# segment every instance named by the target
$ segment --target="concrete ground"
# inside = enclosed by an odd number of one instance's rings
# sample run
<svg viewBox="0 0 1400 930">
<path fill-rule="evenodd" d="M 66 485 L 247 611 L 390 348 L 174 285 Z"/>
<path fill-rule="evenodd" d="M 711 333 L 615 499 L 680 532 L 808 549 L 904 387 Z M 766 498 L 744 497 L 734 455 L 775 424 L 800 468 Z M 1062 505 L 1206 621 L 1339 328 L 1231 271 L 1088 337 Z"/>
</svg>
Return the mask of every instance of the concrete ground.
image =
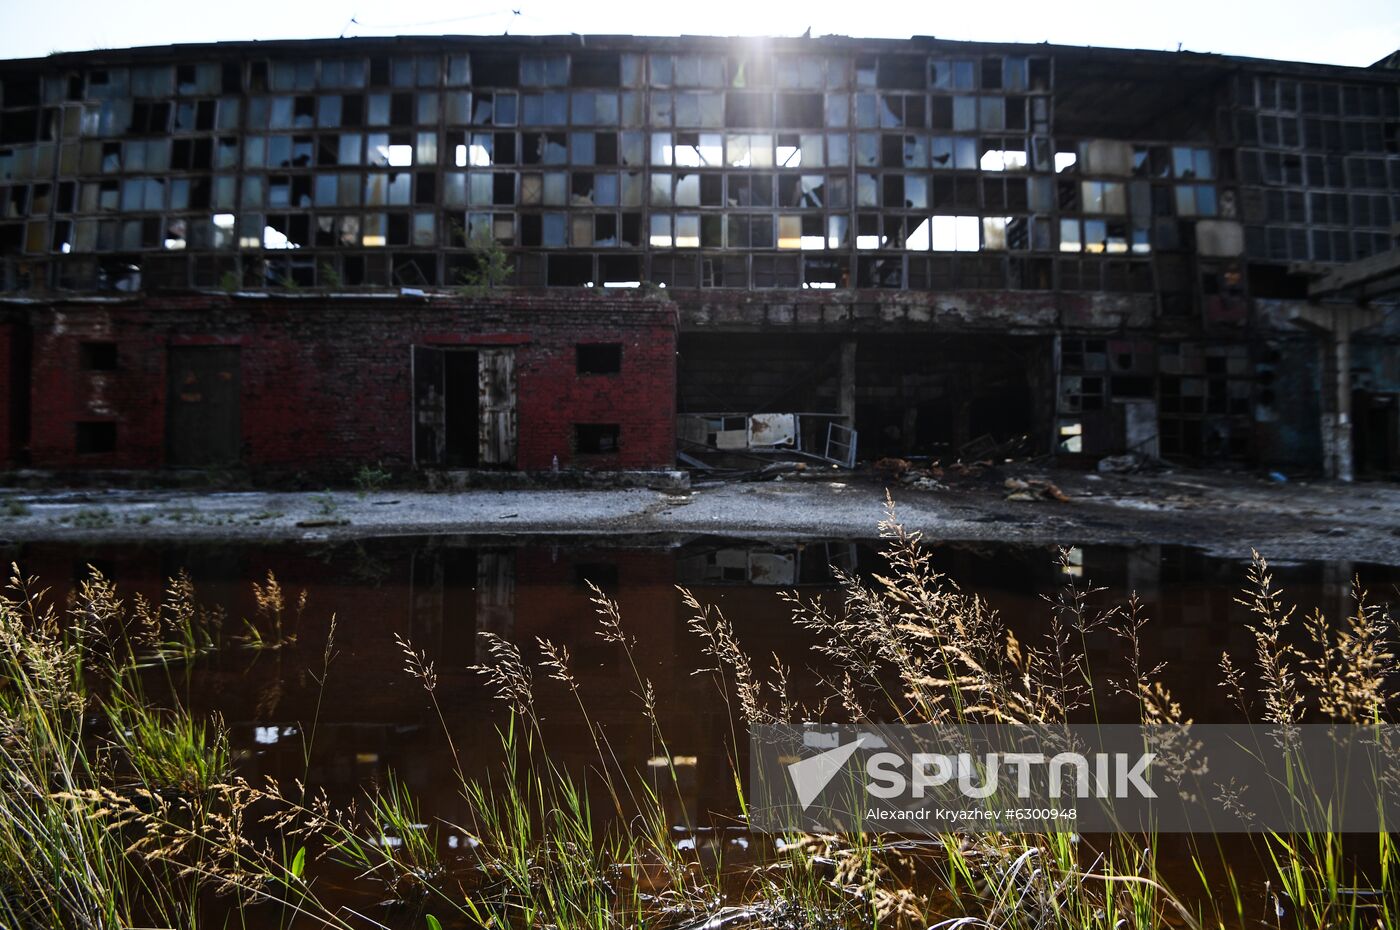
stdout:
<svg viewBox="0 0 1400 930">
<path fill-rule="evenodd" d="M 874 475 L 811 471 L 777 481 L 699 485 L 689 491 L 615 490 L 477 490 L 450 492 L 407 490 L 300 492 L 153 490 L 0 490 L 0 541 L 316 540 L 427 533 L 687 536 L 709 534 L 771 539 L 827 537 L 868 538 L 877 534 L 887 483 Z M 891 490 L 902 523 L 934 540 L 976 540 L 1064 544 L 1185 544 L 1227 557 L 1247 557 L 1252 547 L 1274 560 L 1336 559 L 1400 565 L 1400 484 L 1273 483 L 1251 476 L 1181 470 L 1152 474 L 1106 475 L 1006 466 L 929 491 L 893 483 Z M 1069 500 L 1008 500 L 1007 478 L 1053 480 Z"/>
</svg>

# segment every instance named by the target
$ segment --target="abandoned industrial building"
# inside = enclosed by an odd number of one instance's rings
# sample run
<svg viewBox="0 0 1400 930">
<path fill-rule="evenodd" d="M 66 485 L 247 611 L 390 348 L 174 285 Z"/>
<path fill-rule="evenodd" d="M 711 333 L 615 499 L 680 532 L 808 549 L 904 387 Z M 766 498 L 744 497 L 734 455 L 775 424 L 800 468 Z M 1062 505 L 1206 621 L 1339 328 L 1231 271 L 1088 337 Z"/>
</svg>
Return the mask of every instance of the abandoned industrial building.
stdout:
<svg viewBox="0 0 1400 930">
<path fill-rule="evenodd" d="M 0 464 L 59 470 L 227 467 L 291 471 L 338 467 L 652 469 L 714 450 L 786 449 L 844 463 L 887 455 L 976 456 L 1006 449 L 1073 462 L 1133 451 L 1177 461 L 1352 477 L 1400 472 L 1400 314 L 1389 300 L 1400 277 L 1400 61 L 1352 68 L 1209 55 L 933 40 L 570 37 L 417 37 L 232 43 L 57 54 L 0 67 L 0 384 Z"/>
</svg>

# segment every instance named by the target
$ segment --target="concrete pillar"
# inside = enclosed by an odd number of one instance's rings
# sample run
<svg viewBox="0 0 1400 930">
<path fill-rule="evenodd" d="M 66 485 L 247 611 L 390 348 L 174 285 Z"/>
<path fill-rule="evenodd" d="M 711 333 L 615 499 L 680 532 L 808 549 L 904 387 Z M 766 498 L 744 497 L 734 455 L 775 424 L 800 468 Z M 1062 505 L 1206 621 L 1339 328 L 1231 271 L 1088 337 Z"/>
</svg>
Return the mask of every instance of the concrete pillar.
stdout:
<svg viewBox="0 0 1400 930">
<path fill-rule="evenodd" d="M 856 352 L 857 344 L 854 338 L 842 339 L 840 350 L 838 396 L 838 407 L 837 411 L 844 420 L 846 426 L 853 429 L 856 409 Z"/>
<path fill-rule="evenodd" d="M 1341 481 L 1348 482 L 1353 480 L 1352 431 L 1351 415 L 1352 393 L 1350 370 L 1350 331 L 1340 328 L 1332 333 L 1333 382 L 1329 387 L 1334 393 L 1332 424 L 1333 432 L 1330 448 L 1332 461 L 1328 469 L 1329 476 Z"/>
<path fill-rule="evenodd" d="M 1294 312 L 1293 318 L 1323 330 L 1326 343 L 1325 363 L 1322 369 L 1322 419 L 1321 428 L 1324 451 L 1324 467 L 1326 477 L 1345 482 L 1353 481 L 1352 430 L 1352 388 L 1350 372 L 1350 343 L 1353 332 L 1379 322 L 1380 311 L 1366 306 L 1331 306 L 1309 305 Z"/>
<path fill-rule="evenodd" d="M 917 454 L 921 451 L 917 447 L 916 443 L 918 428 L 918 407 L 910 402 L 905 397 L 901 429 L 901 451 L 904 456 Z"/>
<path fill-rule="evenodd" d="M 1349 561 L 1328 561 L 1323 563 L 1323 598 L 1326 605 L 1324 611 L 1332 624 L 1340 624 L 1354 612 L 1355 605 L 1352 599 L 1352 584 L 1355 574 L 1354 564 Z"/>
</svg>

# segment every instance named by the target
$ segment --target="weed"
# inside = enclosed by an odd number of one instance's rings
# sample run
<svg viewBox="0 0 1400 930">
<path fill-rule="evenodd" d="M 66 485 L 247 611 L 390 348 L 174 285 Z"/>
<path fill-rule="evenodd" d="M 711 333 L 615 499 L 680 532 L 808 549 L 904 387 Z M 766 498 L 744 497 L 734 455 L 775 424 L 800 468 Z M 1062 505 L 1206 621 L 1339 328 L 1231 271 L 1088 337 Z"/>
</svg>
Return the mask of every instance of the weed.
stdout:
<svg viewBox="0 0 1400 930">
<path fill-rule="evenodd" d="M 109 527 L 115 524 L 116 520 L 110 510 L 106 508 L 90 508 L 84 507 L 69 517 L 63 518 L 62 522 L 70 523 L 74 528 L 95 529 Z"/>
<path fill-rule="evenodd" d="M 255 649 L 277 649 L 295 644 L 297 637 L 295 632 L 287 632 L 287 619 L 288 607 L 282 586 L 270 570 L 264 583 L 253 582 L 252 586 L 256 612 L 256 620 L 244 619 L 245 634 L 241 639 L 247 647 Z M 304 588 L 296 599 L 290 618 L 291 625 L 298 626 L 304 613 L 307 601 L 307 592 Z"/>
<path fill-rule="evenodd" d="M 317 274 L 319 283 L 325 288 L 339 289 L 344 287 L 343 277 L 334 265 L 329 260 L 324 260 L 318 264 Z"/>
<path fill-rule="evenodd" d="M 360 498 L 365 498 L 368 494 L 382 489 L 393 476 L 391 472 L 382 468 L 382 463 L 377 462 L 374 466 L 364 465 L 355 473 L 354 482 Z"/>
<path fill-rule="evenodd" d="M 459 227 L 456 231 L 458 236 L 472 251 L 474 266 L 458 272 L 461 295 L 470 298 L 480 298 L 502 286 L 507 282 L 514 271 L 508 255 L 497 240 L 488 233 L 480 233 L 467 240 L 463 230 Z"/>
</svg>

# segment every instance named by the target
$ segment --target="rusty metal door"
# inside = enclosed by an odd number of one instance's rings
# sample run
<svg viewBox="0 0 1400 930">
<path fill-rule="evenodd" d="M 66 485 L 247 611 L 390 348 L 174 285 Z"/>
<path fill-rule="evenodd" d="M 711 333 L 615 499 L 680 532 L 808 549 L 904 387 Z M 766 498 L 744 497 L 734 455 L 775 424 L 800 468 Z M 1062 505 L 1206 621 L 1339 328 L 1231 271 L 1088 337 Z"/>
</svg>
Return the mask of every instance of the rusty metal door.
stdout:
<svg viewBox="0 0 1400 930">
<path fill-rule="evenodd" d="M 167 461 L 175 467 L 204 467 L 234 464 L 240 460 L 242 447 L 240 401 L 240 351 L 238 347 L 220 346 L 172 346 L 168 348 L 167 433 Z"/>
<path fill-rule="evenodd" d="M 414 345 L 411 358 L 413 389 L 413 459 L 415 467 L 444 465 L 446 446 L 446 400 L 444 350 Z"/>
<path fill-rule="evenodd" d="M 480 405 L 479 460 L 482 465 L 514 465 L 516 458 L 517 432 L 516 391 L 513 349 L 492 349 L 479 351 L 479 399 Z"/>
</svg>

